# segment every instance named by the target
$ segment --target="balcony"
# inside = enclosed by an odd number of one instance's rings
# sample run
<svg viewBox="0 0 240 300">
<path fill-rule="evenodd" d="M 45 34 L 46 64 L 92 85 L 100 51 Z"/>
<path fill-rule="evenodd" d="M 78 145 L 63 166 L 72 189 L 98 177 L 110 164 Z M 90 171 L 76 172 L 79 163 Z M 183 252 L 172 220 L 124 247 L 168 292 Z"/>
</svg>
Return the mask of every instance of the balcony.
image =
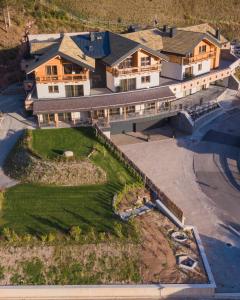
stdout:
<svg viewBox="0 0 240 300">
<path fill-rule="evenodd" d="M 216 51 L 212 51 L 212 52 L 203 53 L 192 57 L 185 57 L 182 59 L 182 63 L 185 65 L 197 62 L 208 59 L 212 57 L 216 56 Z"/>
<path fill-rule="evenodd" d="M 87 74 L 81 73 L 83 74 L 69 74 L 55 75 L 39 77 L 36 77 L 36 81 L 39 82 L 63 82 L 80 81 L 84 81 L 88 80 L 88 78 Z"/>
<path fill-rule="evenodd" d="M 179 111 L 181 109 L 178 107 L 172 107 L 172 109 L 169 105 L 169 107 L 161 107 L 154 109 L 143 109 L 139 111 L 131 112 L 129 112 L 125 114 L 118 114 L 110 115 L 108 119 L 104 117 L 95 118 L 93 119 L 93 123 L 97 123 L 102 126 L 106 126 L 105 127 L 110 123 L 108 122 L 115 122 L 127 120 L 132 120 L 147 117 L 155 116 L 160 115 L 166 113 L 174 113 Z"/>
<path fill-rule="evenodd" d="M 109 71 L 113 74 L 112 75 L 116 77 L 124 75 L 133 74 L 142 73 L 152 71 L 160 71 L 160 64 L 156 64 L 154 65 L 144 66 L 136 67 L 125 68 L 123 69 L 113 68 Z"/>
</svg>

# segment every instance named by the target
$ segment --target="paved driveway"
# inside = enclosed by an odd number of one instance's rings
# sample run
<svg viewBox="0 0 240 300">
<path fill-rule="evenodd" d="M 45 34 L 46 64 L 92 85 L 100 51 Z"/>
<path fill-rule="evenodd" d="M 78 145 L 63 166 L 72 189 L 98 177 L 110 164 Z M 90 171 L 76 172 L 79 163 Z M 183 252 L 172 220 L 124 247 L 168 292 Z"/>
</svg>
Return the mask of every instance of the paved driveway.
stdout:
<svg viewBox="0 0 240 300">
<path fill-rule="evenodd" d="M 17 89 L 13 88 L 9 91 L 10 95 L 0 95 L 0 111 L 4 112 L 4 116 L 2 121 L 0 124 L 0 189 L 8 187 L 12 185 L 16 184 L 16 182 L 5 175 L 2 169 L 3 164 L 8 154 L 25 128 L 32 128 L 33 123 L 29 119 L 28 121 L 24 113 L 23 104 L 24 94 L 19 92 L 19 88 Z M 15 90 L 18 91 L 18 94 L 13 94 Z"/>
<path fill-rule="evenodd" d="M 226 113 L 213 122 L 203 128 L 195 136 L 176 139 L 165 139 L 158 141 L 121 145 L 121 148 L 166 194 L 182 208 L 186 217 L 186 223 L 197 226 L 204 244 L 205 248 L 217 285 L 217 292 L 240 292 L 240 237 L 233 230 L 240 230 L 240 182 L 239 173 L 237 169 L 236 160 L 240 152 L 239 144 L 240 138 L 240 111 L 236 110 L 231 113 Z M 204 136 L 200 141 L 199 136 Z"/>
</svg>

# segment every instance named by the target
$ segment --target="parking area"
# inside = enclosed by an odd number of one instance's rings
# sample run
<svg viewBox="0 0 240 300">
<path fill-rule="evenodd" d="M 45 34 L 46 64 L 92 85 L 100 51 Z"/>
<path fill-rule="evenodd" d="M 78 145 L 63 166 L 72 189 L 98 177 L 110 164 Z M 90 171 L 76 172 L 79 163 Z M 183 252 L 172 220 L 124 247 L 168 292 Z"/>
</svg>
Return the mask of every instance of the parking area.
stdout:
<svg viewBox="0 0 240 300">
<path fill-rule="evenodd" d="M 240 110 L 237 109 L 231 112 L 226 112 L 201 129 L 201 133 L 197 133 L 196 136 L 177 136 L 177 138 L 164 138 L 147 142 L 118 144 L 120 147 L 173 201 L 183 209 L 187 224 L 193 225 L 198 228 L 217 284 L 217 292 L 240 292 L 240 236 L 236 233 L 240 232 L 240 187 L 238 179 L 239 175 L 236 163 L 240 150 L 239 146 L 240 132 Z M 211 129 L 217 132 L 212 139 Z M 197 140 L 202 135 L 203 139 Z"/>
</svg>

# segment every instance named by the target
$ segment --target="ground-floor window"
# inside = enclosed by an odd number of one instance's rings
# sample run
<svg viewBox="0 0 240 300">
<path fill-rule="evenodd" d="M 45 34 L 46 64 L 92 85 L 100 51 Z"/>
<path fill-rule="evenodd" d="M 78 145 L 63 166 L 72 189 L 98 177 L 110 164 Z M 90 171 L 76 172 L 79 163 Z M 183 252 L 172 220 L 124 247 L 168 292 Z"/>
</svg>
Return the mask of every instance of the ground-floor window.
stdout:
<svg viewBox="0 0 240 300">
<path fill-rule="evenodd" d="M 119 115 L 120 113 L 120 108 L 110 108 L 110 115 Z"/>
<path fill-rule="evenodd" d="M 71 121 L 71 113 L 58 113 L 58 120 L 63 122 L 67 122 Z"/>
<path fill-rule="evenodd" d="M 145 103 L 144 106 L 145 111 L 146 110 L 150 110 L 155 109 L 155 102 L 150 102 L 152 103 Z"/>
<path fill-rule="evenodd" d="M 65 88 L 66 93 L 66 97 L 74 97 L 83 96 L 84 94 L 83 85 L 66 85 Z"/>
<path fill-rule="evenodd" d="M 129 113 L 134 113 L 135 111 L 135 106 L 127 106 L 126 108 L 126 112 Z"/>
<path fill-rule="evenodd" d="M 102 110 L 97 110 L 93 111 L 93 118 L 95 119 L 99 118 L 103 118 L 105 116 L 103 108 Z"/>
</svg>

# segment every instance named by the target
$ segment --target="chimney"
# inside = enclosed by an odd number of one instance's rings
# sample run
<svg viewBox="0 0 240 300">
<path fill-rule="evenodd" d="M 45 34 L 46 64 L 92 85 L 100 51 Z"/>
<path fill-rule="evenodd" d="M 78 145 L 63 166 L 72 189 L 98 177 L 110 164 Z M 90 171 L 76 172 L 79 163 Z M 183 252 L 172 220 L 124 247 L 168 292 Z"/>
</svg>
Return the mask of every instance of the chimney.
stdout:
<svg viewBox="0 0 240 300">
<path fill-rule="evenodd" d="M 95 35 L 94 32 L 90 32 L 90 40 L 92 43 L 95 39 Z"/>
<path fill-rule="evenodd" d="M 216 39 L 220 40 L 220 29 L 218 28 L 217 27 L 215 35 Z"/>
<path fill-rule="evenodd" d="M 168 25 L 164 24 L 166 25 L 163 25 L 163 32 L 167 32 L 168 30 Z"/>
<path fill-rule="evenodd" d="M 171 27 L 170 30 L 170 36 L 171 38 L 175 36 L 177 32 L 177 28 L 175 27 Z"/>
</svg>

